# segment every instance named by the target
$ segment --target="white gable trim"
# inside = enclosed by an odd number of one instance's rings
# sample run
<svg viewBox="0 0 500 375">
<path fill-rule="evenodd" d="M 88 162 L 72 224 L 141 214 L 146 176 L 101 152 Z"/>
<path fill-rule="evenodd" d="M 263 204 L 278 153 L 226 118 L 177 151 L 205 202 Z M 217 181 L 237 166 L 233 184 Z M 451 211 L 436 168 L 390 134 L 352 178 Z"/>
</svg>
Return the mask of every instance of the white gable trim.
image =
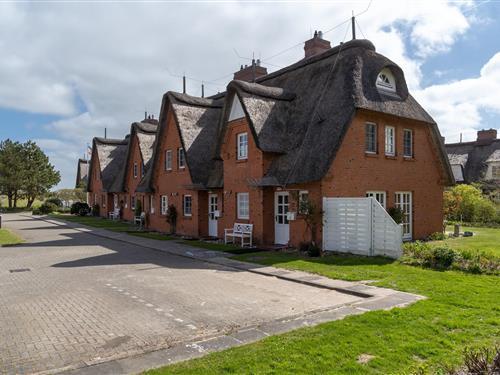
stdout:
<svg viewBox="0 0 500 375">
<path fill-rule="evenodd" d="M 233 99 L 233 100 L 229 117 L 228 121 L 236 120 L 237 119 L 244 118 L 245 116 L 241 103 L 237 95 L 235 95 Z"/>
</svg>

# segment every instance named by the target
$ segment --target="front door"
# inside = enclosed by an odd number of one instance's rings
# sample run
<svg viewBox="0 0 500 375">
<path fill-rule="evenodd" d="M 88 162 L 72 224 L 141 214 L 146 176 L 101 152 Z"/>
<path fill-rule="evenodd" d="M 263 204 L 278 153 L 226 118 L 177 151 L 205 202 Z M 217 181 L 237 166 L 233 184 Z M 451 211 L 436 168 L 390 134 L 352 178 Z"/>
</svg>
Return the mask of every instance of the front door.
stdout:
<svg viewBox="0 0 500 375">
<path fill-rule="evenodd" d="M 209 236 L 216 237 L 218 236 L 217 220 L 217 216 L 216 213 L 218 213 L 218 198 L 217 194 L 209 194 L 209 205 L 208 210 L 209 216 L 208 227 L 208 232 Z"/>
<path fill-rule="evenodd" d="M 411 240 L 412 238 L 412 192 L 395 192 L 395 206 L 400 208 L 402 210 L 403 214 L 402 226 L 403 230 L 403 240 Z"/>
<path fill-rule="evenodd" d="M 289 207 L 289 196 L 288 192 L 276 192 L 275 195 L 275 244 L 288 244 L 289 240 L 289 223 L 287 215 Z"/>
</svg>

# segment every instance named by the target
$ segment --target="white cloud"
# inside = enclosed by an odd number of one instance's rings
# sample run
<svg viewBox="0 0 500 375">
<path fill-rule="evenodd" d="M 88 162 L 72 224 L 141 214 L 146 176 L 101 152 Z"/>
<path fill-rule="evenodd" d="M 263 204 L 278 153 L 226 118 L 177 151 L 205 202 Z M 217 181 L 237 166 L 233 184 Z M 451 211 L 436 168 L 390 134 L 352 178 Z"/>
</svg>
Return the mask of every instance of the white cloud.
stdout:
<svg viewBox="0 0 500 375">
<path fill-rule="evenodd" d="M 288 3 L 212 3 L 206 4 L 138 3 L 0 3 L 0 107 L 32 112 L 64 115 L 64 119 L 45 126 L 51 137 L 64 143 L 41 140 L 51 159 L 62 172 L 64 179 L 61 186 L 70 186 L 73 182 L 77 158 L 94 135 L 103 136 L 105 126 L 110 137 L 123 137 L 131 122 L 142 118 L 145 109 L 157 116 L 162 94 L 168 90 L 178 91 L 182 90 L 181 79 L 170 76 L 167 70 L 208 81 L 230 74 L 249 61 L 237 57 L 234 48 L 243 56 L 267 57 L 309 38 L 309 33 L 315 29 L 327 30 L 351 16 L 351 11 L 360 12 L 366 8 L 368 1 L 349 3 L 339 2 L 306 4 Z M 429 56 L 446 51 L 471 25 L 463 13 L 471 4 L 428 1 L 373 1 L 369 10 L 358 18 L 362 31 L 376 46 L 379 51 L 403 67 L 410 90 L 421 90 L 421 66 Z M 271 65 L 285 66 L 304 57 L 301 44 L 266 63 L 273 70 L 277 69 Z M 471 124 L 480 117 L 477 108 L 447 103 L 448 111 L 461 111 L 457 121 L 468 117 Z M 335 45 L 342 40 L 349 25 L 345 24 L 324 36 Z M 230 77 L 215 83 L 206 82 L 206 94 L 224 90 Z M 408 34 L 419 59 L 409 57 L 404 33 Z M 188 81 L 188 93 L 200 95 L 200 82 Z M 423 91 L 422 97 L 437 95 Z"/>
</svg>

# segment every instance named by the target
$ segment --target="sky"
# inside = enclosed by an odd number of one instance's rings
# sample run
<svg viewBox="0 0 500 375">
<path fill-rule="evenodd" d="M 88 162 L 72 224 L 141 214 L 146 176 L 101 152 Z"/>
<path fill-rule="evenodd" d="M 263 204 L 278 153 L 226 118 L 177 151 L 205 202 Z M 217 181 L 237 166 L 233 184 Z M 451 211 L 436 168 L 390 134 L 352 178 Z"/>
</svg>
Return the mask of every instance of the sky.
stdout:
<svg viewBox="0 0 500 375">
<path fill-rule="evenodd" d="M 126 1 L 43 1 L 19 2 L 0 1 L 0 140 L 8 138 L 20 141 L 31 139 L 39 144 L 63 177 L 57 188 L 74 187 L 77 159 L 84 156 L 93 136 L 103 136 L 106 127 L 108 137 L 121 138 L 129 131 L 131 122 L 143 120 L 145 111 L 157 118 L 162 97 L 166 91 L 182 91 L 182 74 L 188 76 L 187 93 L 201 96 L 201 81 L 205 81 L 205 95 L 211 95 L 223 90 L 242 64 L 249 64 L 251 57 L 260 58 L 270 73 L 303 58 L 303 42 L 311 37 L 314 30 L 322 30 L 332 46 L 351 39 L 349 19 L 353 11 L 357 22 L 357 37 L 371 40 L 379 53 L 388 57 L 402 68 L 411 93 L 434 118 L 447 142 L 474 140 L 478 129 L 500 128 L 500 1 L 427 1 L 423 0 L 405 1 L 374 0 L 344 1 L 233 1 Z"/>
</svg>

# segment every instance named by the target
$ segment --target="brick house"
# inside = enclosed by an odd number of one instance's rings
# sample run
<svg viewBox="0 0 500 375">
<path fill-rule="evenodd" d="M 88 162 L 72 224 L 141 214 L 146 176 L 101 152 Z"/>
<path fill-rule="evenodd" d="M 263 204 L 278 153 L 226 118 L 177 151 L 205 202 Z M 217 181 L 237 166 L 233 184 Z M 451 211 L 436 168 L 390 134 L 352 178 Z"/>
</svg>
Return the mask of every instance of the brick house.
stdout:
<svg viewBox="0 0 500 375">
<path fill-rule="evenodd" d="M 148 228 L 164 232 L 171 232 L 173 228 L 166 222 L 167 207 L 173 205 L 177 212 L 176 233 L 192 237 L 217 236 L 217 229 L 214 225 L 214 215 L 220 196 L 220 182 L 211 179 L 211 175 L 220 168 L 220 163 L 211 157 L 214 153 L 222 102 L 217 100 L 198 98 L 183 94 L 169 92 L 164 95 L 160 112 L 158 134 L 152 161 L 153 166 L 136 191 L 155 197 L 150 202 L 149 207 L 156 205 L 157 209 L 149 210 L 148 219 Z M 209 204 L 212 208 L 210 221 L 209 214 Z"/>
<path fill-rule="evenodd" d="M 79 159 L 78 161 L 75 188 L 79 188 L 86 187 L 88 181 L 89 161 L 84 159 Z"/>
<path fill-rule="evenodd" d="M 455 180 L 458 183 L 481 183 L 484 192 L 490 196 L 494 201 L 500 201 L 500 139 L 497 138 L 497 129 L 478 130 L 476 141 L 469 142 L 451 143 L 445 145 Z"/>
<path fill-rule="evenodd" d="M 131 124 L 128 140 L 127 150 L 123 166 L 116 177 L 112 187 L 113 193 L 113 208 L 110 207 L 109 212 L 115 208 L 119 208 L 122 219 L 133 222 L 135 214 L 135 208 L 138 201 L 141 201 L 141 206 L 144 212 L 149 197 L 141 193 L 136 193 L 136 189 L 150 167 L 156 137 L 157 125 L 157 120 L 151 119 L 146 119 L 141 122 L 135 122 Z"/>
<path fill-rule="evenodd" d="M 87 187 L 88 197 L 88 202 L 91 207 L 97 205 L 99 206 L 100 216 L 106 217 L 113 206 L 113 194 L 120 192 L 115 189 L 117 178 L 124 164 L 128 146 L 128 136 L 124 139 L 111 139 L 97 137 L 93 139 L 91 159 L 89 167 L 89 175 Z"/>
<path fill-rule="evenodd" d="M 232 81 L 228 86 L 219 136 L 217 156 L 223 160 L 224 211 L 221 220 L 225 228 L 232 227 L 234 222 L 254 223 L 254 238 L 257 243 L 298 245 L 301 241 L 310 240 L 302 215 L 298 212 L 299 200 L 307 198 L 320 208 L 323 197 L 355 197 L 374 196 L 385 207 L 398 206 L 404 211 L 403 235 L 405 239 L 422 238 L 442 229 L 442 194 L 445 186 L 453 183 L 451 171 L 436 123 L 408 92 L 403 72 L 397 65 L 375 51 L 370 41 L 354 40 L 330 49 L 329 44 L 313 42 L 316 37 L 306 43 L 306 57 L 298 63 L 255 79 L 255 83 Z M 320 225 L 315 236 L 319 243 L 322 235 Z M 314 52 L 308 50 L 312 43 Z"/>
</svg>

